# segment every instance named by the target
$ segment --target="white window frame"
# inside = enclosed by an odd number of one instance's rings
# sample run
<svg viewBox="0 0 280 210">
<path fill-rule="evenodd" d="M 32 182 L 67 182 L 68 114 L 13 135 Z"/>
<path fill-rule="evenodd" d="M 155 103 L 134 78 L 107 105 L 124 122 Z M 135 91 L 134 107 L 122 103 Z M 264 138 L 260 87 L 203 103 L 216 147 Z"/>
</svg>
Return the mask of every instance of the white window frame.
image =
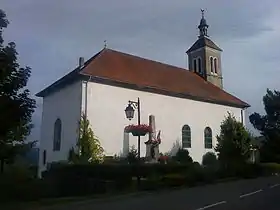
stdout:
<svg viewBox="0 0 280 210">
<path fill-rule="evenodd" d="M 192 145 L 191 144 L 192 141 L 191 136 L 191 129 L 189 125 L 187 124 L 185 124 L 182 128 L 182 147 L 183 149 L 190 148 L 191 148 Z"/>
</svg>

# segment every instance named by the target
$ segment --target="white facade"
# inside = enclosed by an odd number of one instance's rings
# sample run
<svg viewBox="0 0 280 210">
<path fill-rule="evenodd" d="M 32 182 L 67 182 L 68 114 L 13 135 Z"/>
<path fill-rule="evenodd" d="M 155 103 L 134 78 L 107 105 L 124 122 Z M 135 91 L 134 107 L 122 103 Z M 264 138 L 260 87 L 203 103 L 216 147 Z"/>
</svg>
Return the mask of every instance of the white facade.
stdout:
<svg viewBox="0 0 280 210">
<path fill-rule="evenodd" d="M 46 162 L 48 163 L 67 159 L 70 147 L 75 146 L 78 136 L 78 123 L 80 119 L 81 113 L 82 87 L 82 82 L 80 81 L 66 87 L 43 98 L 43 108 L 41 130 L 40 148 L 39 163 L 40 172 L 41 171 L 46 169 L 47 164 L 43 164 L 43 155 L 44 149 L 46 152 Z M 57 119 L 60 119 L 62 123 L 61 142 L 61 147 L 60 151 L 53 151 L 54 128 L 54 124 Z"/>
<path fill-rule="evenodd" d="M 70 148 L 76 145 L 78 134 L 78 122 L 82 112 L 86 112 L 94 133 L 100 140 L 101 144 L 105 151 L 105 155 L 112 156 L 116 154 L 126 154 L 129 148 L 133 145 L 137 146 L 137 138 L 129 134 L 129 140 L 124 132 L 125 125 L 133 124 L 137 124 L 137 112 L 134 118 L 130 121 L 126 118 L 124 110 L 130 100 L 136 101 L 138 96 L 140 99 L 141 107 L 141 123 L 148 124 L 148 119 L 149 115 L 155 115 L 156 129 L 161 131 L 161 136 L 162 142 L 159 148 L 162 153 L 169 152 L 178 141 L 181 145 L 182 137 L 182 127 L 186 124 L 190 126 L 191 130 L 191 146 L 188 150 L 194 161 L 201 162 L 203 156 L 206 152 L 214 150 L 204 148 L 204 130 L 207 126 L 212 129 L 213 139 L 213 148 L 216 144 L 216 136 L 220 131 L 220 124 L 225 118 L 228 112 L 232 113 L 240 122 L 243 116 L 243 123 L 245 114 L 241 114 L 242 109 L 238 108 L 173 97 L 128 89 L 106 85 L 90 82 L 87 83 L 80 81 L 66 87 L 45 97 L 43 101 L 43 107 L 39 165 L 40 171 L 45 170 L 46 165 L 43 165 L 43 151 L 46 150 L 46 162 L 51 162 L 63 160 L 67 160 Z M 53 151 L 54 125 L 57 118 L 61 119 L 62 125 L 62 130 L 61 147 L 60 151 Z M 141 156 L 145 156 L 146 148 L 144 142 L 148 140 L 148 135 L 141 138 Z"/>
<path fill-rule="evenodd" d="M 240 114 L 242 109 L 226 106 L 179 98 L 133 90 L 94 83 L 88 83 L 88 93 L 87 114 L 94 132 L 98 136 L 107 155 L 112 155 L 120 153 L 127 153 L 122 148 L 128 148 L 128 143 L 124 136 L 124 127 L 130 124 L 137 124 L 137 111 L 134 117 L 130 122 L 126 117 L 124 112 L 129 100 L 137 101 L 137 97 L 140 97 L 141 111 L 141 123 L 148 124 L 148 115 L 155 115 L 156 129 L 161 131 L 161 136 L 162 142 L 159 147 L 161 153 L 169 152 L 176 142 L 182 142 L 182 127 L 186 124 L 190 126 L 191 130 L 191 141 L 192 147 L 188 149 L 193 160 L 201 162 L 203 155 L 210 150 L 204 148 L 204 130 L 207 126 L 212 129 L 213 141 L 213 148 L 216 144 L 216 137 L 220 132 L 220 125 L 227 115 L 227 112 L 232 113 L 240 122 L 242 117 L 244 122 L 244 115 Z M 148 140 L 148 135 L 141 138 L 141 156 L 145 156 L 146 148 L 144 142 Z M 137 149 L 137 138 L 130 134 L 129 141 L 129 146 L 135 145 Z"/>
</svg>

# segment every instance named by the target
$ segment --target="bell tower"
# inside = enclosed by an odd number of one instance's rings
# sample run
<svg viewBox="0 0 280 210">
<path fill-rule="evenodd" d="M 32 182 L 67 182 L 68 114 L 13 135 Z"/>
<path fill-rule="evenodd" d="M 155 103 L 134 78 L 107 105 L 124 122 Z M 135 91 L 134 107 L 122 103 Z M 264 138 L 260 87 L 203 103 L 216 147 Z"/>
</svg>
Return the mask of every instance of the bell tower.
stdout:
<svg viewBox="0 0 280 210">
<path fill-rule="evenodd" d="M 208 25 L 204 15 L 204 10 L 201 9 L 201 18 L 200 23 L 198 27 L 199 31 L 199 35 L 197 41 L 187 50 L 188 60 L 188 66 L 189 70 L 194 72 L 203 77 L 206 81 L 210 82 L 223 90 L 223 82 L 221 66 L 221 54 L 222 50 L 210 39 L 208 35 L 208 31 L 209 25 Z"/>
</svg>

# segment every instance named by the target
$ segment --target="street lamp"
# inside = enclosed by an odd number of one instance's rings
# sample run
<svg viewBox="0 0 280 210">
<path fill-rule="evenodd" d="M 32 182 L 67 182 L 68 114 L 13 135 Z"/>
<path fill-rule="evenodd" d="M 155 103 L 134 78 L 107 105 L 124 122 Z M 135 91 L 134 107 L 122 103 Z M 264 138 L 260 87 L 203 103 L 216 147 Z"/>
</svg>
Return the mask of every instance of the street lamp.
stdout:
<svg viewBox="0 0 280 210">
<path fill-rule="evenodd" d="M 130 120 L 134 117 L 134 113 L 135 109 L 137 109 L 138 117 L 137 115 L 138 119 L 138 125 L 140 125 L 140 99 L 138 98 L 139 99 L 135 102 L 136 101 L 128 101 L 128 105 L 125 110 L 126 117 Z M 138 160 L 140 160 L 140 135 L 138 135 Z"/>
<path fill-rule="evenodd" d="M 137 101 L 128 101 L 128 105 L 125 110 L 125 112 L 127 119 L 131 120 L 134 116 L 134 112 L 136 108 L 137 109 L 138 117 L 137 115 L 138 119 L 138 125 L 140 125 L 140 101 L 139 96 Z M 138 135 L 138 155 L 137 153 L 138 159 L 138 164 L 140 164 L 140 135 Z M 140 177 L 138 174 L 137 179 L 138 187 L 140 184 Z"/>
<path fill-rule="evenodd" d="M 130 120 L 134 117 L 134 110 L 135 112 L 134 108 L 133 108 L 131 103 L 129 103 L 125 110 L 126 117 Z"/>
</svg>

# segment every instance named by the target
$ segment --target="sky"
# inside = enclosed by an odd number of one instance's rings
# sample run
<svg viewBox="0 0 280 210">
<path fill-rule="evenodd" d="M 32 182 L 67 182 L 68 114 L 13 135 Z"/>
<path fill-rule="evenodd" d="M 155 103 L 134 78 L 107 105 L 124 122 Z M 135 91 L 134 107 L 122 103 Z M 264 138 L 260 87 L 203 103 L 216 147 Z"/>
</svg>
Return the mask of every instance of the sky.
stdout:
<svg viewBox="0 0 280 210">
<path fill-rule="evenodd" d="M 10 22 L 9 26 L 4 32 L 4 40 L 8 42 L 12 41 L 16 43 L 21 66 L 31 66 L 32 74 L 27 87 L 31 89 L 32 97 L 38 92 L 78 66 L 78 57 L 89 58 L 102 49 L 106 39 L 108 48 L 117 50 L 177 66 L 187 68 L 187 58 L 185 51 L 196 41 L 198 34 L 197 27 L 201 17 L 200 8 L 205 9 L 205 16 L 209 25 L 208 33 L 211 39 L 223 49 L 222 60 L 222 66 L 224 89 L 228 92 L 237 96 L 251 105 L 247 112 L 248 117 L 253 112 L 263 113 L 262 98 L 267 88 L 279 90 L 280 67 L 280 12 L 280 0 L 257 1 L 253 0 L 236 0 L 232 1 L 218 0 L 134 0 L 47 0 L 1 0 L 0 9 L 5 11 Z M 42 110 L 42 99 L 37 98 L 37 108 L 33 118 L 35 126 L 29 139 L 34 140 L 40 140 L 40 126 Z M 253 131 L 248 121 L 248 128 Z"/>
</svg>

